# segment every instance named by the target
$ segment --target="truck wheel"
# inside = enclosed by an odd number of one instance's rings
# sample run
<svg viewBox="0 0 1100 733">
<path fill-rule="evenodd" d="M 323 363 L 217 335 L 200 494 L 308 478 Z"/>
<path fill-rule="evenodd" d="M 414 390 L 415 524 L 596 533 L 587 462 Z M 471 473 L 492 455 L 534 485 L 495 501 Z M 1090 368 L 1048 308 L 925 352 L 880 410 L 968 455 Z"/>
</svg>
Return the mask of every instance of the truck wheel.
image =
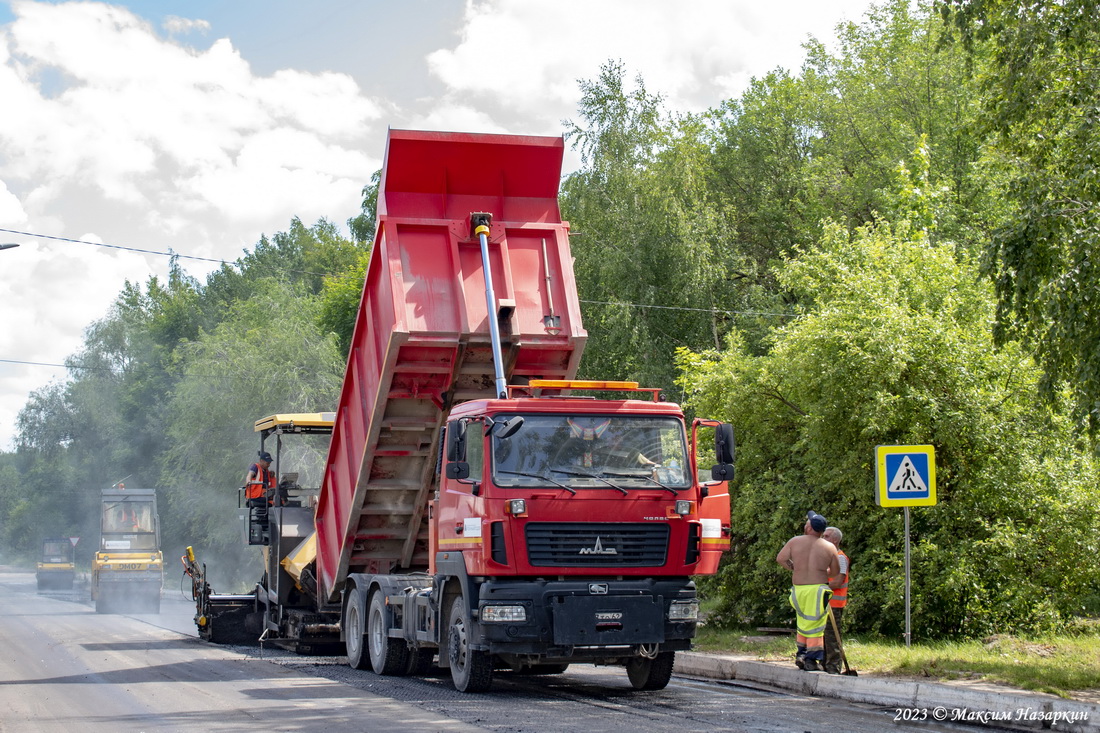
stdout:
<svg viewBox="0 0 1100 733">
<path fill-rule="evenodd" d="M 375 674 L 391 676 L 408 674 L 408 648 L 403 640 L 389 637 L 387 631 L 385 601 L 384 594 L 376 589 L 370 597 L 367 619 L 367 633 L 366 637 L 369 649 L 370 663 Z"/>
<path fill-rule="evenodd" d="M 657 690 L 664 689 L 668 684 L 671 678 L 675 659 L 675 652 L 662 652 L 652 659 L 640 657 L 630 659 L 626 664 L 628 677 L 634 689 L 639 690 Z"/>
<path fill-rule="evenodd" d="M 349 600 L 345 618 L 346 650 L 349 665 L 356 669 L 365 670 L 370 668 L 370 661 L 366 648 L 366 615 L 363 602 L 364 595 L 356 589 Z"/>
<path fill-rule="evenodd" d="M 492 681 L 492 660 L 487 652 L 470 648 L 470 633 L 464 599 L 460 596 L 454 600 L 451 608 L 448 637 L 448 652 L 453 683 L 458 691 L 465 692 L 484 692 L 490 689 Z"/>
</svg>

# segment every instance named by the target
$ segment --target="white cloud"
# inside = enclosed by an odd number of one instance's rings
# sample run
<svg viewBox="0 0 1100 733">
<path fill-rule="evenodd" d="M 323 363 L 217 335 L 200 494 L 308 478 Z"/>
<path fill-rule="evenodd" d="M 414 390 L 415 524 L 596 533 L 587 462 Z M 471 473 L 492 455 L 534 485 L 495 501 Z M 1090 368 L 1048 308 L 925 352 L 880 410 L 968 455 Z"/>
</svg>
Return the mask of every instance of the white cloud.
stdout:
<svg viewBox="0 0 1100 733">
<path fill-rule="evenodd" d="M 214 29 L 224 36 L 227 22 L 254 22 L 211 7 L 211 22 L 174 16 L 142 19 L 118 3 L 13 1 L 10 5 L 13 21 L 0 27 L 0 102 L 7 113 L 0 115 L 0 227 L 75 238 L 92 231 L 113 245 L 233 260 L 263 234 L 285 229 L 294 215 L 309 223 L 323 216 L 339 224 L 359 211 L 360 190 L 380 164 L 385 127 L 560 135 L 562 118 L 575 118 L 579 79 L 594 79 L 605 61 L 620 58 L 630 74 L 642 74 L 649 92 L 664 94 L 672 111 L 703 110 L 739 94 L 750 80 L 778 66 L 797 69 L 803 56 L 800 45 L 811 32 L 826 41 L 842 15 L 858 21 L 870 0 L 685 0 L 676 4 L 667 0 L 468 0 L 454 45 L 429 52 L 424 39 L 446 37 L 445 28 L 403 42 L 404 64 L 382 53 L 354 67 L 366 88 L 444 89 L 432 97 L 379 100 L 368 97 L 350 73 L 278 68 L 285 49 L 306 50 L 310 35 L 259 18 L 265 36 L 282 40 L 261 51 L 276 60 L 260 75 L 229 37 L 203 38 Z M 63 244 L 4 235 L 24 246 L 0 253 L 0 358 L 57 363 L 80 348 L 84 326 L 103 315 L 127 278 L 138 283 L 165 272 L 168 260 L 80 244 Z M 0 450 L 8 443 L 16 413 L 29 394 L 63 371 L 0 363 Z M 415 3 L 400 3 L 393 21 L 413 29 L 439 22 Z M 422 49 L 434 82 L 417 79 L 416 49 Z M 200 277 L 214 265 L 185 260 L 189 272 Z M 319 26 L 311 38 L 325 39 L 326 29 Z M 567 150 L 567 169 L 576 158 Z"/>
<path fill-rule="evenodd" d="M 381 112 L 377 104 L 366 98 L 349 75 L 334 73 L 313 74 L 288 70 L 265 77 L 256 76 L 227 39 L 219 39 L 204 51 L 159 38 L 148 23 L 122 8 L 92 3 L 54 5 L 20 1 L 13 6 L 17 19 L 8 30 L 10 53 L 0 75 L 0 96 L 21 100 L 21 121 L 0 121 L 0 171 L 10 182 L 46 180 L 79 186 L 85 194 L 148 209 L 148 221 L 167 221 L 178 207 L 200 212 L 213 204 L 200 186 L 210 180 L 256 181 L 249 151 L 273 136 L 298 140 L 284 158 L 295 162 L 284 167 L 275 160 L 264 164 L 281 185 L 277 203 L 249 194 L 222 199 L 218 211 L 232 223 L 253 226 L 296 197 L 312 199 L 319 184 L 324 190 L 347 184 L 356 192 L 373 172 L 376 162 L 359 152 L 365 135 Z M 47 91 L 39 79 L 49 76 L 60 80 L 57 89 Z M 311 148 L 323 153 L 314 157 L 293 156 L 294 151 Z M 283 219 L 307 212 L 283 209 Z M 332 205 L 346 205 L 343 196 Z M 39 199 L 40 207 L 55 203 Z"/>
<path fill-rule="evenodd" d="M 0 359 L 36 363 L 32 364 L 0 363 L 0 451 L 8 448 L 14 429 L 15 417 L 25 404 L 29 393 L 43 387 L 50 381 L 65 377 L 65 369 L 42 365 L 60 364 L 78 349 L 85 329 L 91 321 L 105 316 L 125 280 L 144 283 L 155 271 L 144 258 L 110 249 L 79 244 L 24 239 L 20 248 L 0 251 L 0 300 L 5 326 L 0 331 Z M 90 242 L 99 240 L 93 233 L 78 237 Z"/>
<path fill-rule="evenodd" d="M 162 22 L 162 27 L 167 33 L 175 35 L 184 34 L 197 31 L 197 32 L 206 33 L 212 28 L 208 21 L 199 19 L 191 19 L 183 18 L 178 16 L 170 15 Z"/>
<path fill-rule="evenodd" d="M 17 197 L 9 191 L 5 183 L 0 179 L 0 226 L 10 228 L 24 225 L 27 220 L 26 214 L 21 203 Z"/>
<path fill-rule="evenodd" d="M 294 215 L 310 224 L 323 216 L 339 224 L 359 211 L 361 189 L 381 163 L 375 127 L 383 109 L 363 93 L 350 74 L 285 70 L 258 76 L 227 37 L 200 47 L 177 40 L 182 34 L 210 29 L 207 22 L 168 17 L 161 26 L 173 37 L 161 36 L 153 24 L 122 7 L 93 2 L 53 3 L 22 0 L 11 4 L 14 21 L 0 28 L 0 98 L 9 113 L 0 115 L 0 227 L 78 239 L 92 230 L 112 245 L 233 260 L 265 234 L 286 229 Z M 139 283 L 165 273 L 169 259 L 80 244 L 5 235 L 2 240 L 22 242 L 21 248 L 0 252 L 0 297 L 4 326 L 0 331 L 0 359 L 58 364 L 81 347 L 85 326 L 104 316 L 126 279 Z M 65 372 L 54 368 L 0 363 L 0 450 L 10 442 L 15 415 L 29 393 Z M 214 267 L 197 261 L 191 273 Z"/>
<path fill-rule="evenodd" d="M 842 15 L 857 21 L 870 3 L 866 0 L 773 0 L 767 3 L 724 0 L 686 0 L 677 4 L 663 0 L 559 0 L 551 4 L 520 0 L 467 0 L 461 40 L 454 48 L 437 50 L 428 57 L 429 67 L 455 97 L 478 100 L 477 107 L 490 110 L 496 120 L 511 114 L 553 125 L 563 118 L 575 116 L 580 93 L 577 80 L 596 78 L 600 65 L 609 60 L 623 60 L 630 75 L 641 74 L 649 92 L 662 94 L 674 111 L 702 111 L 742 92 L 753 76 L 761 76 L 779 66 L 797 71 L 804 57 L 801 45 L 811 34 L 827 41 Z"/>
</svg>

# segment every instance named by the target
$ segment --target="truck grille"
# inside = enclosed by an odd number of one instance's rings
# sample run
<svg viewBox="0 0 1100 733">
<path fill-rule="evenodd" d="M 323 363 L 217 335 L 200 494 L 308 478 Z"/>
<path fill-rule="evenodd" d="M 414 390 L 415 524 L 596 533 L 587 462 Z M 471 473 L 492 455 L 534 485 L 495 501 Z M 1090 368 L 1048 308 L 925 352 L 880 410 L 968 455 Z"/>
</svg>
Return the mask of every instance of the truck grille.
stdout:
<svg viewBox="0 0 1100 733">
<path fill-rule="evenodd" d="M 670 527 L 664 524 L 588 523 L 529 523 L 526 527 L 526 538 L 529 564 L 533 566 L 584 567 L 632 567 L 663 566 L 666 561 Z"/>
</svg>

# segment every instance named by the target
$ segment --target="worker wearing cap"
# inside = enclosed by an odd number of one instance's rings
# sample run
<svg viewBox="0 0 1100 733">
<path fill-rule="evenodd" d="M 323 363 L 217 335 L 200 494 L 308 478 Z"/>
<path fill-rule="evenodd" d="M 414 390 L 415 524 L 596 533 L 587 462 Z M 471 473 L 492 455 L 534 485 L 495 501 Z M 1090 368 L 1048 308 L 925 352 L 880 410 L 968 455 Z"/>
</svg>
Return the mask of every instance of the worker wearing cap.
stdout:
<svg viewBox="0 0 1100 733">
<path fill-rule="evenodd" d="M 840 575 L 829 577 L 829 584 L 833 594 L 828 602 L 837 626 L 835 630 L 831 623 L 826 627 L 824 638 L 825 648 L 825 671 L 830 674 L 839 674 L 842 661 L 839 629 L 844 609 L 846 606 L 850 567 L 849 559 L 840 546 L 844 534 L 838 527 L 828 526 L 823 534 L 823 538 L 837 547 Z"/>
<path fill-rule="evenodd" d="M 275 488 L 275 475 L 269 468 L 273 458 L 268 452 L 260 451 L 256 462 L 251 465 L 245 480 L 246 496 L 247 500 L 262 499 L 266 496 L 272 496 Z"/>
<path fill-rule="evenodd" d="M 796 612 L 797 634 L 796 666 L 807 671 L 822 671 L 825 659 L 824 646 L 824 633 L 828 620 L 826 606 L 830 595 L 829 578 L 840 575 L 837 547 L 821 537 L 828 526 L 826 519 L 812 510 L 807 515 L 803 534 L 790 539 L 776 556 L 777 563 L 792 572 L 792 586 L 790 603 Z"/>
</svg>

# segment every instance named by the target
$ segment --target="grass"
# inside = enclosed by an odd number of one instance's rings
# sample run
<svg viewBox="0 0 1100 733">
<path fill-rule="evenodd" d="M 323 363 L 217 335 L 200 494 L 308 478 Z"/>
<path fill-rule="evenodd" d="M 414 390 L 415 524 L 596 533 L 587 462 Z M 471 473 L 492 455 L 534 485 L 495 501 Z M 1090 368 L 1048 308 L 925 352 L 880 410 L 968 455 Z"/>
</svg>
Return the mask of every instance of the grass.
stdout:
<svg viewBox="0 0 1100 733">
<path fill-rule="evenodd" d="M 1079 696 L 1084 691 L 1100 692 L 1100 637 L 1092 633 L 1028 639 L 1001 635 L 982 640 L 958 641 L 914 642 L 908 649 L 903 643 L 876 638 L 855 636 L 845 640 L 845 651 L 852 669 L 883 676 L 920 677 L 935 679 L 972 679 L 1004 684 L 1017 688 L 1069 697 Z M 749 654 L 763 661 L 793 661 L 795 645 L 793 636 L 764 636 L 754 630 L 730 630 L 701 626 L 694 648 L 705 652 Z"/>
</svg>

